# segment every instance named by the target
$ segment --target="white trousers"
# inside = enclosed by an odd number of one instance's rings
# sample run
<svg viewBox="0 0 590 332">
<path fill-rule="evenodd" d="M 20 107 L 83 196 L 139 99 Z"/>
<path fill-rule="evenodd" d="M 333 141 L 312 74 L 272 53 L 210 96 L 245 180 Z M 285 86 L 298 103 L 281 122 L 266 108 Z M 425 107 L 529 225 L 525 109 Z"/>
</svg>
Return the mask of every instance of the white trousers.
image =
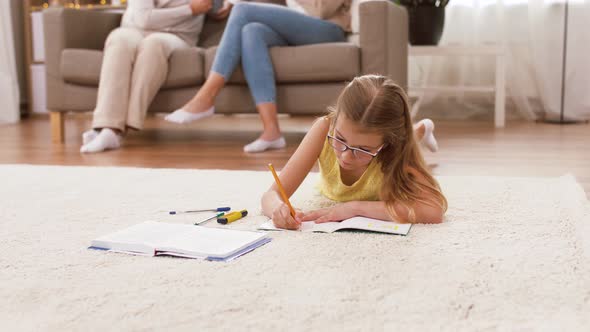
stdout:
<svg viewBox="0 0 590 332">
<path fill-rule="evenodd" d="M 124 131 L 128 126 L 135 129 L 142 129 L 146 113 L 150 104 L 167 77 L 168 69 L 168 59 L 171 53 L 176 49 L 189 47 L 189 45 L 176 35 L 170 33 L 154 32 L 147 32 L 131 28 L 117 28 L 110 33 L 105 44 L 104 55 L 100 76 L 97 103 L 94 111 L 93 128 L 112 128 Z"/>
</svg>

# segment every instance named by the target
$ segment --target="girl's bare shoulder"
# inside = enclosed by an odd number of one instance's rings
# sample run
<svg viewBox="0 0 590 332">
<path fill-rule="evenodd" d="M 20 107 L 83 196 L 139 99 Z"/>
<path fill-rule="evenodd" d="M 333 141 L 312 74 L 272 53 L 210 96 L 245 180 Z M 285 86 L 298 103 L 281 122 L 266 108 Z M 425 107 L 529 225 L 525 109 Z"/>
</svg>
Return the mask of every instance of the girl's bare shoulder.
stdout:
<svg viewBox="0 0 590 332">
<path fill-rule="evenodd" d="M 322 116 L 315 121 L 313 126 L 319 128 L 317 129 L 323 131 L 327 134 L 329 130 L 331 122 L 330 118 L 327 116 Z"/>
<path fill-rule="evenodd" d="M 327 134 L 328 134 L 330 127 L 330 123 L 331 123 L 329 118 L 325 116 L 316 119 L 308 133 L 314 136 L 322 136 L 324 139 Z"/>
</svg>

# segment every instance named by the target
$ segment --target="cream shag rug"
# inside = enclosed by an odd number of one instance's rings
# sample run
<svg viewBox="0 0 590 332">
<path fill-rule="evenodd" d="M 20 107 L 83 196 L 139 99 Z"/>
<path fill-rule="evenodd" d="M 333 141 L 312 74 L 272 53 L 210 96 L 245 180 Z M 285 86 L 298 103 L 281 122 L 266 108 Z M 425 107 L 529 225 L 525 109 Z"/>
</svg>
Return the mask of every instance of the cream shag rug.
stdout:
<svg viewBox="0 0 590 332">
<path fill-rule="evenodd" d="M 167 216 L 165 210 L 229 205 L 250 210 L 249 217 L 228 227 L 251 230 L 267 219 L 260 215 L 259 198 L 273 180 L 269 172 L 114 168 L 55 167 L 0 165 L 0 320 L 3 330 L 195 330 L 383 330 L 450 331 L 463 330 L 590 331 L 590 206 L 583 191 L 572 176 L 553 178 L 438 177 L 451 205 L 443 225 L 416 225 L 407 237 L 355 232 L 328 234 L 272 233 L 272 242 L 232 262 L 224 263 L 163 257 L 149 258 L 87 250 L 91 239 L 146 220 L 189 223 L 198 216 Z M 331 204 L 313 192 L 317 174 L 310 175 L 292 202 L 300 208 L 313 208 Z"/>
</svg>

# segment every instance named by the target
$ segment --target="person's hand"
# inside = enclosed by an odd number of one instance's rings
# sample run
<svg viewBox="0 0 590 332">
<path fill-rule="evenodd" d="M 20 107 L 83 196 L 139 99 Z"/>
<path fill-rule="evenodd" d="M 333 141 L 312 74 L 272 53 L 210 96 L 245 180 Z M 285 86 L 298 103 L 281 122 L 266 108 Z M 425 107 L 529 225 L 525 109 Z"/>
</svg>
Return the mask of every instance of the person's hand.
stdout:
<svg viewBox="0 0 590 332">
<path fill-rule="evenodd" d="M 290 214 L 290 210 L 286 203 L 281 203 L 272 213 L 272 219 L 275 227 L 284 229 L 295 230 L 299 229 L 301 225 L 301 219 L 303 216 L 303 212 L 296 210 L 296 214 L 294 219 Z"/>
<path fill-rule="evenodd" d="M 315 223 L 335 222 L 339 222 L 346 219 L 356 216 L 356 214 L 353 207 L 352 202 L 347 202 L 330 207 L 307 212 L 303 216 L 302 221 L 315 221 Z"/>
<path fill-rule="evenodd" d="M 212 0 L 191 0 L 189 5 L 191 9 L 193 16 L 207 13 L 212 7 Z"/>
<path fill-rule="evenodd" d="M 228 17 L 230 13 L 233 6 L 233 4 L 226 0 L 225 0 L 223 6 L 215 13 L 208 16 L 210 16 L 216 20 L 222 20 Z"/>
</svg>

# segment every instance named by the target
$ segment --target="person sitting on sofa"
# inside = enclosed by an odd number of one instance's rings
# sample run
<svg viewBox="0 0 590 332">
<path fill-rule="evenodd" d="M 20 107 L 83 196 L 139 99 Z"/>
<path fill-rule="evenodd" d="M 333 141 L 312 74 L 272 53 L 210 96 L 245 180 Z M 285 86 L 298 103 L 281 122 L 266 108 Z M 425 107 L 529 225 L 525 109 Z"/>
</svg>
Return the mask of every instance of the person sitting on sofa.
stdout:
<svg viewBox="0 0 590 332">
<path fill-rule="evenodd" d="M 301 45 L 334 42 L 342 42 L 346 40 L 346 34 L 351 28 L 350 0 L 286 0 L 287 6 L 246 2 L 237 2 L 230 14 L 210 72 L 206 81 L 195 96 L 185 105 L 167 116 L 166 120 L 176 123 L 188 123 L 214 114 L 214 100 L 221 89 L 230 78 L 241 59 L 244 74 L 263 124 L 263 131 L 258 139 L 244 147 L 244 152 L 257 152 L 286 147 L 286 142 L 281 133 L 277 116 L 276 93 L 274 72 L 269 53 L 269 47 L 292 45 Z"/>
<path fill-rule="evenodd" d="M 83 153 L 99 152 L 120 147 L 123 136 L 128 129 L 142 129 L 148 106 L 165 80 L 168 72 L 168 58 L 175 49 L 195 46 L 204 23 L 204 15 L 212 8 L 212 0 L 129 0 L 120 27 L 110 33 L 105 44 L 104 58 L 101 70 L 97 102 L 93 117 L 92 129 L 82 134 L 83 144 L 80 150 Z"/>
</svg>

